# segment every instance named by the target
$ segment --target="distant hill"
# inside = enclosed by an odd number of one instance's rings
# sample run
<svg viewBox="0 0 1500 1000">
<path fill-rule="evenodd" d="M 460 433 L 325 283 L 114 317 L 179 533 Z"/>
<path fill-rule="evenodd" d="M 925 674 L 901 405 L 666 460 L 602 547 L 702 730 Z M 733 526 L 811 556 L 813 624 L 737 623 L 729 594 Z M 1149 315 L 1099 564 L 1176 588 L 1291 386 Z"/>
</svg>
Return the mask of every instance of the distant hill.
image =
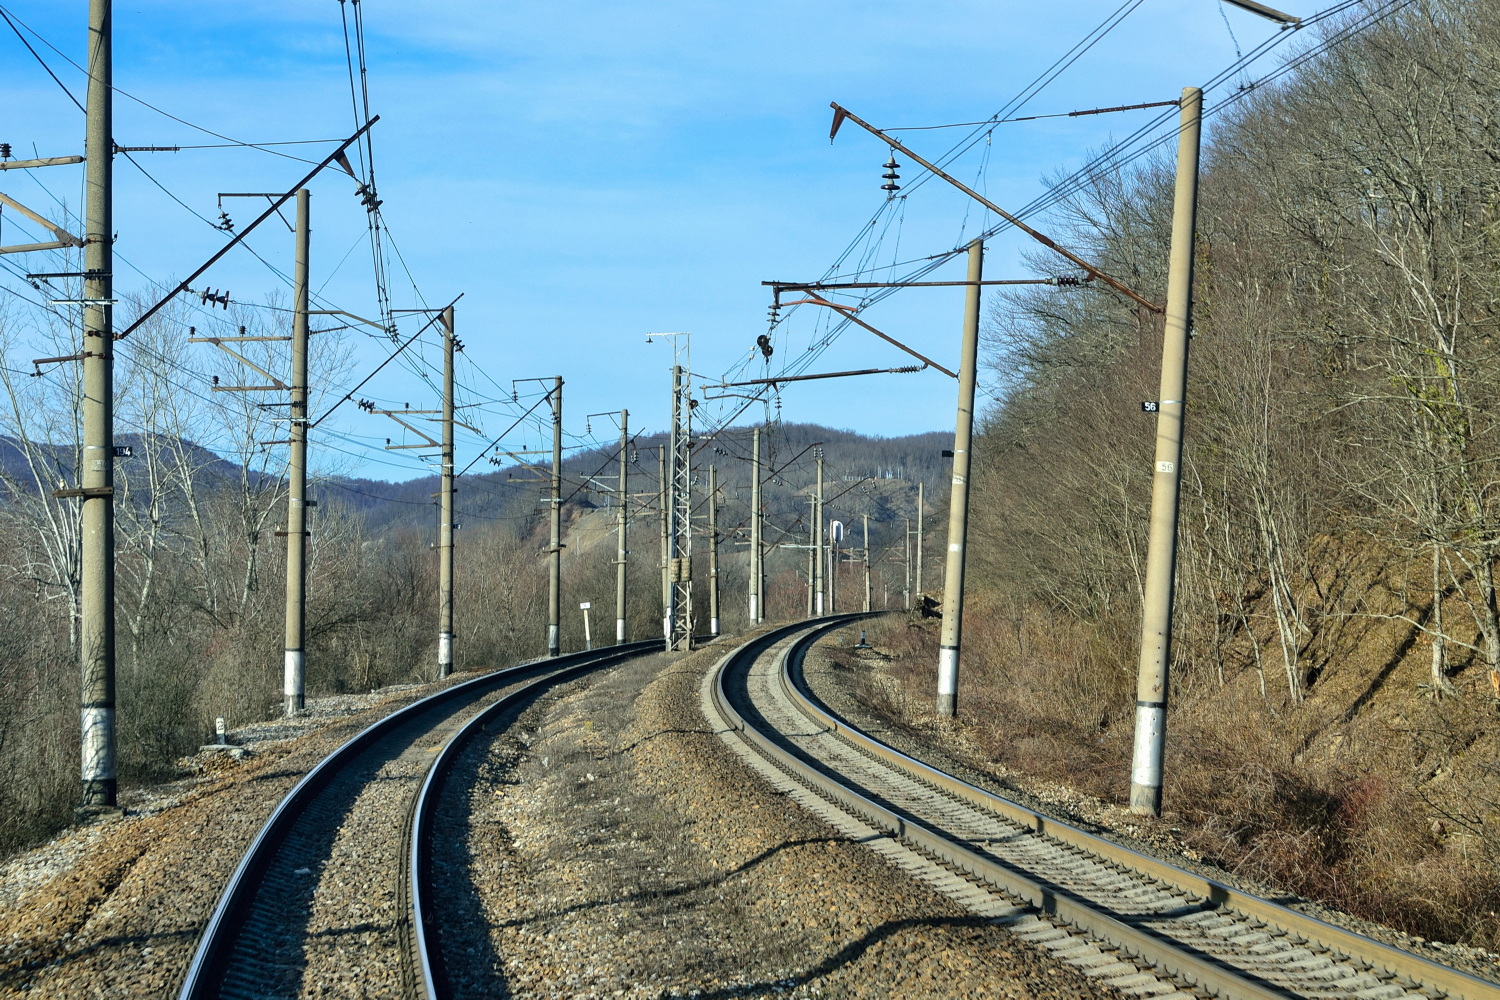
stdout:
<svg viewBox="0 0 1500 1000">
<path fill-rule="evenodd" d="M 886 439 L 813 424 L 781 423 L 762 429 L 762 464 L 766 476 L 763 499 L 769 519 L 788 527 L 806 522 L 806 492 L 815 480 L 814 445 L 822 444 L 826 497 L 831 518 L 869 513 L 873 523 L 883 524 L 914 513 L 917 483 L 925 483 L 928 511 L 946 506 L 950 461 L 942 452 L 952 446 L 952 432 L 927 432 Z M 457 517 L 482 522 L 510 522 L 522 531 L 544 512 L 543 500 L 548 489 L 545 473 L 516 464 L 463 477 L 458 484 Z M 320 483 L 317 488 L 363 512 L 372 527 L 405 526 L 421 530 L 435 524 L 434 504 L 441 478 L 434 475 L 397 483 L 359 478 L 339 478 Z M 722 520 L 731 528 L 748 514 L 752 428 L 742 427 L 694 444 L 693 470 L 695 487 L 706 488 L 708 465 L 714 465 L 726 502 Z M 610 506 L 618 479 L 618 448 L 599 448 L 571 454 L 563 462 L 564 496 L 570 506 Z M 658 450 L 669 443 L 666 433 L 635 436 L 630 459 L 630 492 L 638 497 L 659 490 Z M 544 455 L 539 465 L 551 467 Z M 876 479 L 875 487 L 861 481 Z"/>
</svg>

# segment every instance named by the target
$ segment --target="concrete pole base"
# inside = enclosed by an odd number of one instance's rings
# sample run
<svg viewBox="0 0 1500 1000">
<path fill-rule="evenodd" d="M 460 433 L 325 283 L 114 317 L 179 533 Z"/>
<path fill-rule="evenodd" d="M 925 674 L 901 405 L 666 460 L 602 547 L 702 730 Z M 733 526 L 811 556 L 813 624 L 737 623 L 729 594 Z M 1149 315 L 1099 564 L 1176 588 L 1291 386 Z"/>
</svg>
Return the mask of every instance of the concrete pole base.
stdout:
<svg viewBox="0 0 1500 1000">
<path fill-rule="evenodd" d="M 956 694 L 939 694 L 936 703 L 936 711 L 939 716 L 945 718 L 952 718 L 956 717 Z"/>
<path fill-rule="evenodd" d="M 79 806 L 75 806 L 75 821 L 86 822 L 91 818 L 99 815 L 112 814 L 116 811 L 117 782 L 114 778 L 103 779 L 83 779 Z"/>
<path fill-rule="evenodd" d="M 1159 817 L 1161 813 L 1162 789 L 1158 786 L 1147 786 L 1133 783 L 1131 787 L 1129 808 L 1132 814 Z"/>
<path fill-rule="evenodd" d="M 306 707 L 303 695 L 288 695 L 284 697 L 284 703 L 283 708 L 285 717 L 293 717 L 302 713 Z"/>
</svg>

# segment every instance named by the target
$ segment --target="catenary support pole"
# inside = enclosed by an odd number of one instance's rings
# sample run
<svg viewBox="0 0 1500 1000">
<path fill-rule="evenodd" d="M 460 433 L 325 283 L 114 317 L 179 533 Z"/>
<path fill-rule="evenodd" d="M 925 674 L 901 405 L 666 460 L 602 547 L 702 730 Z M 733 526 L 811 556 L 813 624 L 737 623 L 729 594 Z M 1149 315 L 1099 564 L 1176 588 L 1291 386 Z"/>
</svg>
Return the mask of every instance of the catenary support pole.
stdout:
<svg viewBox="0 0 1500 1000">
<path fill-rule="evenodd" d="M 549 583 L 548 656 L 560 656 L 561 566 L 562 445 L 563 378 L 556 376 L 552 392 L 553 436 L 549 525 Z"/>
<path fill-rule="evenodd" d="M 1162 770 L 1168 693 L 1186 373 L 1191 317 L 1202 93 L 1199 88 L 1185 88 L 1181 100 L 1178 157 L 1155 449 L 1151 512 L 1144 592 L 1130 808 L 1136 814 L 1160 815 L 1162 793 Z"/>
<path fill-rule="evenodd" d="M 937 713 L 942 717 L 955 717 L 962 622 L 971 450 L 977 371 L 977 353 L 981 290 L 978 284 L 982 277 L 983 245 L 981 239 L 970 242 L 964 320 L 959 380 L 959 394 L 955 436 L 941 634 L 938 663 Z"/>
<path fill-rule="evenodd" d="M 628 410 L 621 409 L 620 418 L 619 496 L 617 534 L 616 575 L 616 644 L 626 643 L 628 538 L 628 452 L 629 444 L 628 421 Z"/>
<path fill-rule="evenodd" d="M 753 431 L 751 482 L 751 533 L 749 599 L 749 624 L 753 626 L 763 621 L 764 610 L 763 525 L 763 515 L 761 493 L 761 428 L 757 426 Z"/>
<path fill-rule="evenodd" d="M 924 592 L 923 574 L 925 541 L 924 519 L 925 515 L 925 482 L 919 482 L 918 486 L 915 575 L 915 592 L 920 597 Z"/>
<path fill-rule="evenodd" d="M 670 495 L 668 478 L 667 449 L 664 445 L 659 450 L 659 480 L 661 485 L 660 498 L 661 589 L 662 627 L 666 648 L 670 649 L 672 612 L 671 606 L 672 594 L 672 584 L 669 574 L 669 525 Z"/>
<path fill-rule="evenodd" d="M 869 514 L 862 514 L 863 542 L 863 558 L 864 594 L 863 611 L 869 613 L 872 609 L 872 587 L 870 561 L 869 534 Z"/>
<path fill-rule="evenodd" d="M 442 314 L 441 329 L 444 339 L 444 352 L 439 540 L 439 627 L 437 677 L 442 680 L 452 674 L 454 661 L 454 487 L 455 453 L 454 426 L 455 419 L 454 380 L 456 337 L 454 307 L 448 306 Z"/>
<path fill-rule="evenodd" d="M 827 604 L 827 614 L 837 614 L 838 544 L 839 536 L 834 533 L 832 521 L 827 526 L 828 536 L 826 576 L 828 593 Z"/>
<path fill-rule="evenodd" d="M 813 563 L 814 599 L 813 614 L 820 617 L 824 615 L 824 590 L 823 567 L 824 539 L 823 476 L 824 472 L 822 452 L 819 448 L 816 461 L 817 469 L 816 491 L 814 501 L 814 556 Z"/>
<path fill-rule="evenodd" d="M 113 353 L 112 294 L 112 0 L 90 0 L 87 59 L 89 78 L 86 97 L 84 298 L 83 323 L 83 438 L 80 589 L 81 739 L 81 806 L 114 808 L 117 790 L 115 708 Z"/>
<path fill-rule="evenodd" d="M 809 534 L 809 541 L 807 547 L 808 556 L 806 613 L 809 618 L 813 616 L 815 607 L 814 596 L 816 581 L 816 565 L 819 555 L 819 547 L 814 544 L 815 534 L 814 526 L 818 519 L 817 501 L 815 496 L 810 496 L 808 500 L 810 509 L 810 515 L 808 528 Z"/>
<path fill-rule="evenodd" d="M 718 501 L 716 467 L 710 464 L 708 475 L 709 582 L 710 622 L 710 634 L 717 637 L 720 633 L 719 588 L 720 581 L 718 519 Z"/>
<path fill-rule="evenodd" d="M 910 611 L 912 606 L 912 546 L 911 541 L 912 531 L 910 518 L 903 518 L 905 523 L 904 534 L 905 571 L 903 596 L 905 610 Z"/>
<path fill-rule="evenodd" d="M 305 707 L 305 599 L 306 593 L 307 501 L 308 377 L 308 299 L 310 232 L 310 191 L 301 188 L 296 195 L 296 224 L 294 268 L 291 391 L 289 421 L 289 448 L 285 619 L 283 709 L 285 716 L 294 716 Z"/>
<path fill-rule="evenodd" d="M 667 642 L 669 650 L 685 652 L 691 650 L 694 628 L 692 560 L 691 491 L 691 424 L 692 404 L 690 371 L 683 365 L 676 363 L 673 367 L 672 425 L 668 463 L 669 477 L 669 527 L 670 629 Z"/>
</svg>

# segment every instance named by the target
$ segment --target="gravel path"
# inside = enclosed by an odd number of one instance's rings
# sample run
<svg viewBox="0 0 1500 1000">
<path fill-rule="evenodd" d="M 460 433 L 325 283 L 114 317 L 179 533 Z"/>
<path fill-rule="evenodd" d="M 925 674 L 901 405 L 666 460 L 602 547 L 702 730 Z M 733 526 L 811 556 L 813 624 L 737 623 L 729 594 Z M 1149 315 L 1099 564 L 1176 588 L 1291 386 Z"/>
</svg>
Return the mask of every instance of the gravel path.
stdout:
<svg viewBox="0 0 1500 1000">
<path fill-rule="evenodd" d="M 222 752 L 207 752 L 185 762 L 191 776 L 173 785 L 128 793 L 125 818 L 66 832 L 50 844 L 8 860 L 0 873 L 0 996 L 24 995 L 29 998 L 158 998 L 175 995 L 203 924 L 234 867 L 275 804 L 316 763 L 359 730 L 403 704 L 436 690 L 438 685 L 406 686 L 389 692 L 314 700 L 305 718 L 257 725 L 230 735 L 256 751 L 237 761 Z"/>
<path fill-rule="evenodd" d="M 1118 996 L 1041 955 L 809 815 L 764 783 L 706 729 L 697 693 L 703 674 L 726 649 L 720 646 L 677 657 L 651 657 L 574 683 L 534 707 L 476 763 L 469 802 L 465 905 L 487 919 L 465 921 L 477 933 L 452 941 L 469 959 L 458 996 L 571 997 L 951 997 L 1066 998 Z"/>
</svg>

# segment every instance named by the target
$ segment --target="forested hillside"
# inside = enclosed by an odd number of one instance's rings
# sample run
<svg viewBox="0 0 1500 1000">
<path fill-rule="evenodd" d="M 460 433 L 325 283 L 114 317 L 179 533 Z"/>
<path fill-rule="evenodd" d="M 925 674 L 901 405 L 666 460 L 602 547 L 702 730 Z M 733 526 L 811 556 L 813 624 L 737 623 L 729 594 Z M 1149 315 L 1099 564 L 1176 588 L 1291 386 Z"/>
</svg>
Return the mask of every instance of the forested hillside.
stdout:
<svg viewBox="0 0 1500 1000">
<path fill-rule="evenodd" d="M 119 418 L 116 513 L 116 616 L 121 780 L 125 786 L 175 775 L 177 758 L 206 740 L 216 715 L 236 726 L 279 712 L 285 604 L 286 451 L 275 445 L 278 411 L 240 393 L 214 397 L 183 384 L 181 359 L 190 329 L 170 312 L 132 337 L 119 360 Z M 52 493 L 78 481 L 78 373 L 67 367 L 24 378 L 30 352 L 17 317 L 0 315 L 0 340 L 8 359 L 0 369 L 0 563 L 0 684 L 8 694 L 0 710 L 0 851 L 42 835 L 68 821 L 77 792 L 79 668 L 76 650 L 80 592 L 79 502 Z M 340 475 L 340 440 L 332 435 L 312 441 L 312 458 L 325 471 L 311 483 L 307 583 L 307 684 L 310 697 L 432 678 L 437 637 L 436 476 L 395 484 Z M 871 517 L 879 600 L 902 601 L 906 517 L 916 518 L 917 482 L 928 485 L 929 553 L 940 551 L 946 495 L 933 497 L 950 437 L 936 432 L 883 440 L 806 424 L 774 424 L 763 429 L 770 614 L 790 618 L 804 610 L 808 491 L 814 482 L 814 446 L 823 447 L 830 518 Z M 547 621 L 546 482 L 502 455 L 503 465 L 480 464 L 457 484 L 456 665 L 469 671 L 545 654 Z M 564 462 L 564 609 L 596 600 L 596 635 L 613 636 L 617 448 L 573 452 Z M 694 462 L 695 526 L 706 531 L 706 466 L 716 465 L 720 486 L 725 628 L 739 628 L 745 619 L 751 431 L 738 427 L 699 447 Z M 661 634 L 658 435 L 639 435 L 631 446 L 631 636 L 637 639 Z M 707 544 L 700 540 L 695 551 L 699 628 L 707 629 Z M 337 375 L 348 356 L 329 337 L 313 360 L 323 376 Z M 574 609 L 562 619 L 564 649 L 583 648 L 581 618 Z M 223 322 L 264 333 L 265 314 L 236 308 Z M 857 587 L 858 567 L 845 565 L 846 587 Z"/>
<path fill-rule="evenodd" d="M 1189 363 L 1166 807 L 1204 852 L 1225 863 L 1431 936 L 1500 942 L 1500 741 L 1500 614 L 1494 577 L 1500 527 L 1500 5 L 1421 0 L 1208 120 L 1198 229 L 1195 326 Z M 1101 290 L 1072 295 L 1048 288 L 1007 295 L 989 310 L 988 360 L 1002 400 L 985 415 L 975 498 L 973 600 L 967 702 L 971 715 L 1004 720 L 996 754 L 1118 798 L 1127 789 L 1154 422 L 1140 407 L 1157 395 L 1162 321 Z M 1174 163 L 1164 160 L 1099 169 L 1043 228 L 1156 300 L 1164 299 Z"/>
</svg>

